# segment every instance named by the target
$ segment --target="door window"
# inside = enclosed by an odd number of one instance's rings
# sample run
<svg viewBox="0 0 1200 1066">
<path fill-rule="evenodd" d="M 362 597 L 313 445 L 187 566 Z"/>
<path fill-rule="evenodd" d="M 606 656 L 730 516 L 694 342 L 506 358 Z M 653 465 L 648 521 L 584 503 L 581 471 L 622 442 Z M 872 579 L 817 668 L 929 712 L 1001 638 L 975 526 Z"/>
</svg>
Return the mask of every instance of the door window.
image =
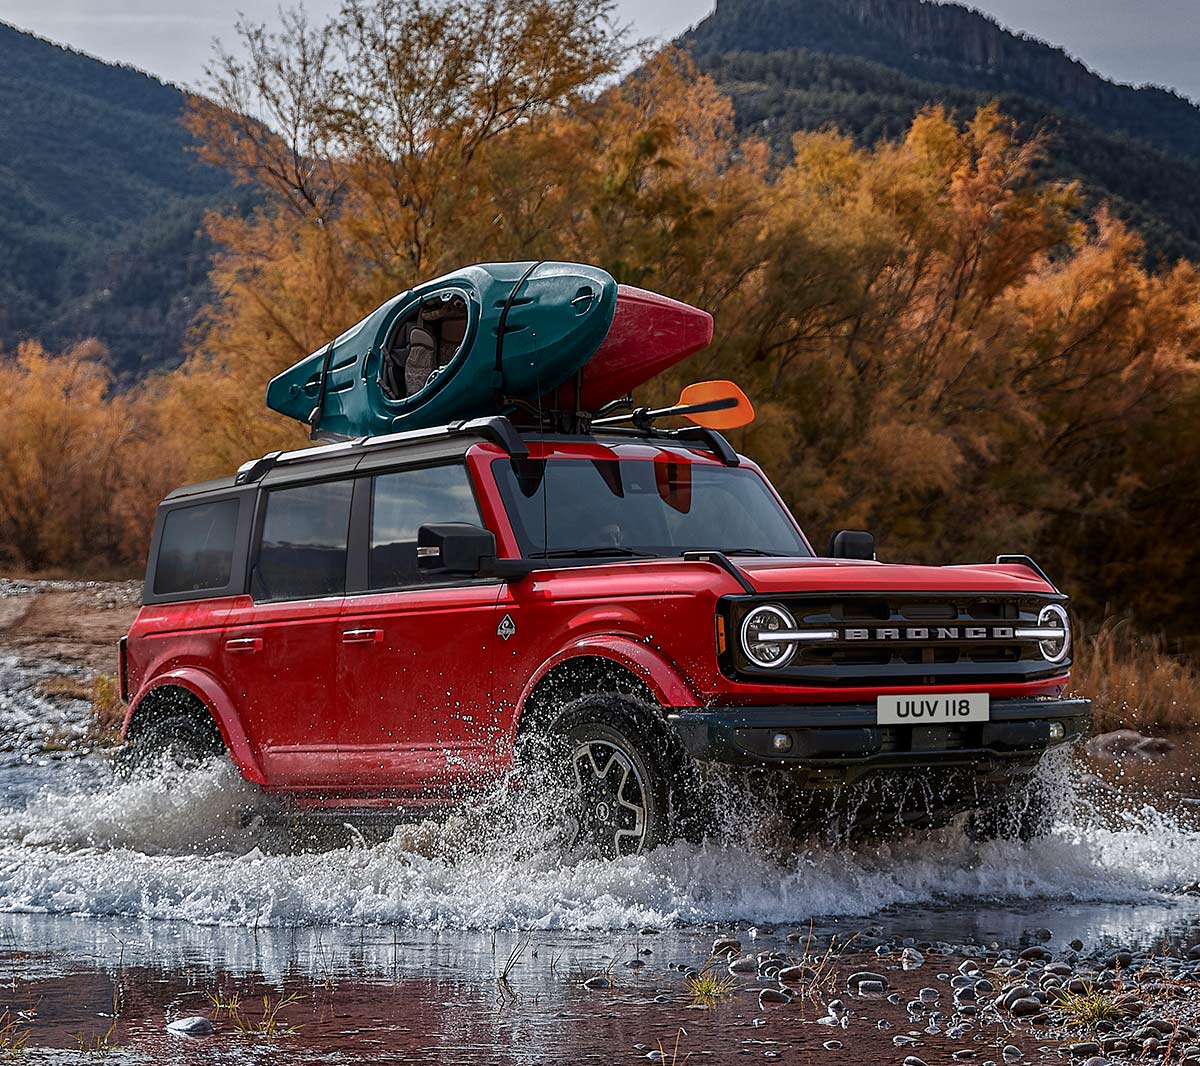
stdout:
<svg viewBox="0 0 1200 1066">
<path fill-rule="evenodd" d="M 379 475 L 374 478 L 370 551 L 369 582 L 372 589 L 398 588 L 445 578 L 438 575 L 422 575 L 417 568 L 417 533 L 422 524 L 459 523 L 482 524 L 466 467 L 457 465 L 416 468 Z"/>
<path fill-rule="evenodd" d="M 258 561 L 254 571 L 254 586 L 257 599 L 286 600 L 317 598 L 344 594 L 346 585 L 347 546 L 352 488 L 351 481 L 334 481 L 274 490 L 268 494 Z"/>
</svg>

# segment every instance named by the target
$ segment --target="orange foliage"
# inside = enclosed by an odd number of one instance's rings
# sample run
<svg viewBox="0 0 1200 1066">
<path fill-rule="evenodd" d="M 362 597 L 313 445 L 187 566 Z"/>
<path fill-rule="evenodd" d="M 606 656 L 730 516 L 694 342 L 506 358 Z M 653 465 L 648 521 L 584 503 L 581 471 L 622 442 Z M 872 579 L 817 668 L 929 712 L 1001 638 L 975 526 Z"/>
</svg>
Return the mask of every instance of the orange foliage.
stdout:
<svg viewBox="0 0 1200 1066">
<path fill-rule="evenodd" d="M 936 107 L 918 116 L 904 139 L 865 150 L 834 132 L 797 135 L 789 163 L 772 162 L 763 142 L 736 135 L 729 101 L 677 51 L 644 57 L 634 75 L 612 82 L 626 53 L 603 0 L 452 0 L 401 9 L 383 0 L 347 0 L 341 15 L 319 28 L 291 15 L 278 36 L 243 26 L 243 58 L 220 57 L 213 101 L 195 100 L 190 120 L 208 158 L 263 186 L 268 200 L 256 214 L 208 220 L 221 251 L 212 270 L 217 298 L 198 323 L 196 352 L 183 369 L 149 390 L 105 400 L 108 381 L 96 368 L 70 386 L 30 356 L 5 373 L 37 376 L 53 403 L 97 408 L 80 432 L 124 457 L 149 440 L 181 477 L 228 473 L 247 457 L 304 441 L 302 429 L 263 409 L 265 381 L 410 285 L 464 262 L 558 257 L 599 263 L 618 277 L 707 307 L 717 318 L 714 346 L 645 391 L 648 401 L 672 400 L 681 384 L 702 377 L 734 378 L 749 390 L 760 417 L 733 439 L 761 460 L 817 543 L 842 525 L 874 528 L 884 558 L 970 562 L 1004 551 L 1033 551 L 1092 611 L 1111 601 L 1162 623 L 1164 607 L 1184 613 L 1200 592 L 1192 526 L 1200 448 L 1200 276 L 1190 263 L 1149 270 L 1137 235 L 1105 213 L 1083 218 L 1076 188 L 1038 178 L 1052 140 L 1022 140 L 993 106 L 963 124 Z M 30 486 L 41 476 L 71 479 L 60 457 L 29 474 L 27 458 L 14 467 L 36 521 L 7 513 L 4 540 L 31 564 L 66 556 L 38 545 L 32 526 L 67 529 L 83 519 L 58 489 L 39 498 Z M 106 473 L 123 519 L 144 531 L 156 486 L 125 487 L 121 472 Z M 135 535 L 106 530 L 100 540 L 118 558 L 132 558 Z"/>
</svg>

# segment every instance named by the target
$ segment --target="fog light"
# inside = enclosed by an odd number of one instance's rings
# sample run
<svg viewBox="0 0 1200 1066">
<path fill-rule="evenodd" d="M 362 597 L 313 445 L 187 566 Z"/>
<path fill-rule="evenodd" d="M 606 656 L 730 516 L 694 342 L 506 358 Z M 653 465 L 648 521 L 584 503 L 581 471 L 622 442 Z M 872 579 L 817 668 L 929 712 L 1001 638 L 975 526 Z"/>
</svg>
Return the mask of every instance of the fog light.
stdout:
<svg viewBox="0 0 1200 1066">
<path fill-rule="evenodd" d="M 1060 740 L 1064 738 L 1065 734 L 1065 729 L 1062 723 L 1058 722 L 1051 722 L 1049 725 L 1049 735 L 1051 740 Z"/>
<path fill-rule="evenodd" d="M 777 752 L 783 753 L 790 750 L 793 742 L 790 734 L 782 732 L 778 732 L 772 735 L 771 744 L 773 749 Z"/>
</svg>

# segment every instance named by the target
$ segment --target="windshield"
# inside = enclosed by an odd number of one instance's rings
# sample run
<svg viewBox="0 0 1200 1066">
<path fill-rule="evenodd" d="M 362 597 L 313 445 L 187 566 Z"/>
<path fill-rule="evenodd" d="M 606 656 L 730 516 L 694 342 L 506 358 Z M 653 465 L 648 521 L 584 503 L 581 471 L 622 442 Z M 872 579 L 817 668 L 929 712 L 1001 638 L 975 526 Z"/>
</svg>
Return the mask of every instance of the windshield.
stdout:
<svg viewBox="0 0 1200 1066">
<path fill-rule="evenodd" d="M 720 550 L 732 554 L 806 556 L 811 555 L 792 520 L 760 476 L 750 469 L 692 463 L 664 454 L 653 460 L 498 460 L 492 467 L 524 557 L 674 556 L 690 550 Z"/>
</svg>

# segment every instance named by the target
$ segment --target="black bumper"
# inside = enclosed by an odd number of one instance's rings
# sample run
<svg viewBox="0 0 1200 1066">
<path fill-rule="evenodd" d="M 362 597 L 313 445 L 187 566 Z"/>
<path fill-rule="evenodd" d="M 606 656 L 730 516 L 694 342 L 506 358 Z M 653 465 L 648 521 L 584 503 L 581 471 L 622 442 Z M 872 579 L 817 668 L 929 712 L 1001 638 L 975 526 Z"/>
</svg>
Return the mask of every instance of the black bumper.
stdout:
<svg viewBox="0 0 1200 1066">
<path fill-rule="evenodd" d="M 764 766 L 805 771 L 813 784 L 850 782 L 878 772 L 956 768 L 972 772 L 981 779 L 1003 781 L 1028 774 L 1046 751 L 1086 736 L 1091 724 L 1091 701 L 1084 699 L 993 699 L 988 722 L 945 725 L 897 726 L 877 724 L 874 704 L 795 705 L 756 707 L 716 707 L 676 712 L 669 719 L 687 751 L 696 759 L 743 766 Z M 784 753 L 773 747 L 773 738 L 782 732 L 790 738 L 791 747 Z"/>
</svg>

